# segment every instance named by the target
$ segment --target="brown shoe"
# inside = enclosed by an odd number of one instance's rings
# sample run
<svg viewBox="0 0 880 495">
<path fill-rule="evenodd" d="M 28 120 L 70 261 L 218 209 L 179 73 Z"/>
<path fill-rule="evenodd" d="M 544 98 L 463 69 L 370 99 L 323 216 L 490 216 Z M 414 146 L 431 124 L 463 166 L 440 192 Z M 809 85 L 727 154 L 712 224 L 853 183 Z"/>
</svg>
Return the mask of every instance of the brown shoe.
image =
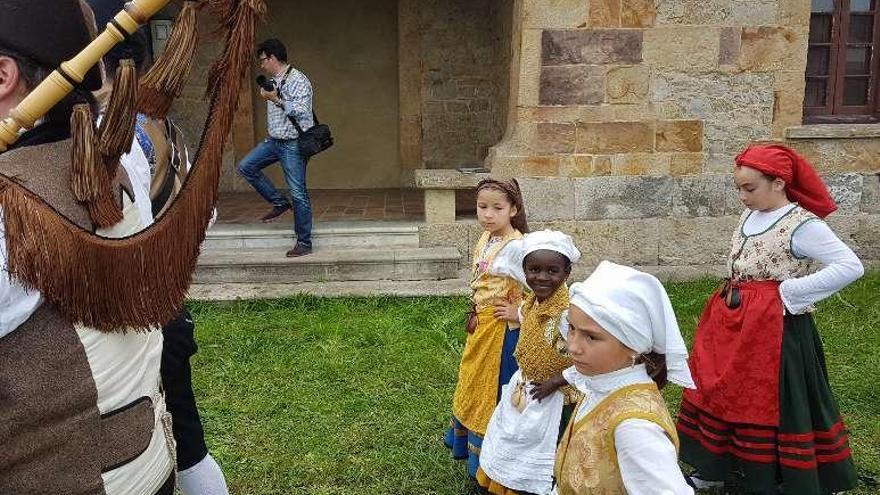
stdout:
<svg viewBox="0 0 880 495">
<path fill-rule="evenodd" d="M 291 206 L 289 204 L 282 206 L 276 206 L 262 217 L 261 220 L 264 223 L 272 222 L 273 221 L 286 212 L 291 209 Z"/>
<path fill-rule="evenodd" d="M 312 248 L 297 244 L 294 248 L 286 252 L 286 257 L 299 257 L 307 255 L 312 253 Z"/>
</svg>

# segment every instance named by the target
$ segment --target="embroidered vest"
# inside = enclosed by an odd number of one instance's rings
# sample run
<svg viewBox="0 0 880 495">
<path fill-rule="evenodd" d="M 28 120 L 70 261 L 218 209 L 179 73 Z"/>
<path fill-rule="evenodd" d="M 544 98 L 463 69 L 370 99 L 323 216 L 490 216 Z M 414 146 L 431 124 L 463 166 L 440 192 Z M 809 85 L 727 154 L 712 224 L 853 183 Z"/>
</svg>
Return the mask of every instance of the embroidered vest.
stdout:
<svg viewBox="0 0 880 495">
<path fill-rule="evenodd" d="M 555 474 L 559 495 L 626 495 L 618 463 L 614 441 L 614 431 L 621 422 L 630 419 L 644 419 L 655 423 L 662 427 L 678 450 L 679 445 L 674 423 L 655 384 L 636 384 L 619 389 L 610 395 L 580 420 L 570 422 L 560 443 L 556 459 Z"/>
<path fill-rule="evenodd" d="M 742 214 L 739 226 L 734 233 L 731 245 L 731 251 L 728 264 L 728 274 L 732 279 L 740 281 L 758 281 L 771 280 L 782 281 L 807 275 L 813 270 L 811 260 L 797 257 L 792 250 L 792 239 L 794 234 L 801 226 L 818 218 L 797 205 L 765 231 L 750 236 L 744 234 L 744 224 L 753 212 L 748 210 Z"/>
<path fill-rule="evenodd" d="M 572 366 L 573 362 L 565 347 L 565 342 L 559 332 L 559 325 L 562 312 L 568 308 L 569 298 L 568 290 L 563 284 L 551 297 L 538 305 L 534 295 L 528 296 L 523 307 L 523 320 L 515 353 L 515 357 L 526 381 L 543 382 Z M 561 389 L 566 398 L 566 404 L 573 403 L 580 399 L 580 395 L 574 387 L 566 386 Z"/>
<path fill-rule="evenodd" d="M 490 239 L 490 232 L 484 232 L 476 245 L 473 256 L 472 277 L 471 288 L 473 292 L 472 300 L 476 307 L 478 312 L 491 306 L 499 299 L 503 299 L 518 304 L 522 296 L 522 291 L 517 281 L 511 278 L 492 275 L 488 270 L 497 254 L 509 241 L 523 238 L 522 234 L 514 229 L 513 233 L 492 245 L 488 246 Z"/>
</svg>

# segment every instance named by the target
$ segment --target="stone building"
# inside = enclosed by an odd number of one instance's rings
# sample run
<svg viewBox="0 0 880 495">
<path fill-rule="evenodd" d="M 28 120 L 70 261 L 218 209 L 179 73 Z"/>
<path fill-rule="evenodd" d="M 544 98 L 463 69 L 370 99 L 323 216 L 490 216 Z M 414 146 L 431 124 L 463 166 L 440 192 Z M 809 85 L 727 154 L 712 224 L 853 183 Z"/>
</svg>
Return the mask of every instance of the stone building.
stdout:
<svg viewBox="0 0 880 495">
<path fill-rule="evenodd" d="M 260 36 L 277 36 L 288 44 L 293 62 L 310 76 L 316 88 L 316 111 L 333 127 L 339 145 L 310 164 L 309 181 L 313 189 L 417 188 L 424 191 L 425 220 L 419 227 L 420 247 L 458 247 L 464 267 L 479 231 L 472 219 L 456 217 L 456 197 L 465 198 L 480 176 L 460 172 L 458 168 L 484 166 L 494 175 L 519 178 L 533 227 L 552 226 L 573 234 L 585 255 L 585 266 L 607 258 L 678 277 L 718 272 L 727 253 L 730 234 L 742 209 L 730 177 L 733 157 L 750 142 L 781 141 L 803 152 L 825 177 L 841 207 L 828 222 L 870 264 L 880 259 L 880 99 L 878 95 L 880 16 L 876 0 L 354 0 L 307 2 L 269 0 L 270 17 Z M 222 185 L 224 191 L 248 190 L 235 173 L 235 162 L 264 134 L 264 107 L 249 86 L 239 113 Z M 177 111 L 182 120 L 196 122 L 204 111 L 199 84 L 193 83 L 189 99 Z M 207 37 L 202 50 L 207 55 L 217 47 Z"/>
</svg>

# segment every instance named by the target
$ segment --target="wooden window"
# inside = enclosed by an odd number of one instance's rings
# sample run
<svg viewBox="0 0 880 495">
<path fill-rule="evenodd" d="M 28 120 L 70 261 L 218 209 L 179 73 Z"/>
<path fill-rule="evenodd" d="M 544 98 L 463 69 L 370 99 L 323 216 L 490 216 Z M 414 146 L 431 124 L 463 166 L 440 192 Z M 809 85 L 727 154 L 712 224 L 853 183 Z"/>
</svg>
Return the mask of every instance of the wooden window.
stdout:
<svg viewBox="0 0 880 495">
<path fill-rule="evenodd" d="M 877 52 L 880 47 L 880 0 L 812 0 L 804 109 L 805 121 L 809 123 L 826 122 L 880 122 L 880 99 L 877 94 L 880 87 L 880 59 Z"/>
</svg>

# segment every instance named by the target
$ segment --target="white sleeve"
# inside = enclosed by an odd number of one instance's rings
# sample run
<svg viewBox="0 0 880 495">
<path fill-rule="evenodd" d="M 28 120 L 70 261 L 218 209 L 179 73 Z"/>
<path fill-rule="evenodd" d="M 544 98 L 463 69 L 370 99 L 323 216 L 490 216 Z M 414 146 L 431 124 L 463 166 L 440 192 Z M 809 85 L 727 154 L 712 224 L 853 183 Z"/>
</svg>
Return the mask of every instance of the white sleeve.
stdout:
<svg viewBox="0 0 880 495">
<path fill-rule="evenodd" d="M 686 482 L 678 463 L 678 457 L 674 445 L 659 425 L 643 419 L 629 419 L 620 423 L 615 430 L 614 437 L 619 467 L 627 495 L 693 495 L 693 490 Z"/>
<path fill-rule="evenodd" d="M 493 275 L 509 277 L 514 279 L 524 287 L 527 286 L 524 272 L 522 266 L 522 240 L 512 240 L 507 243 L 495 256 L 491 264 L 488 268 L 488 272 Z"/>
<path fill-rule="evenodd" d="M 819 262 L 822 266 L 820 270 L 810 275 L 795 279 L 790 279 L 782 282 L 779 289 L 782 300 L 788 310 L 794 314 L 802 314 L 812 305 L 834 294 L 862 276 L 865 268 L 853 251 L 835 235 L 825 222 L 814 220 L 804 224 L 792 235 L 792 251 L 797 256 L 811 259 Z"/>
<path fill-rule="evenodd" d="M 27 291 L 19 284 L 12 280 L 7 271 L 7 251 L 5 239 L 5 229 L 2 209 L 0 209 L 0 338 L 10 333 L 27 320 L 39 307 L 42 302 L 41 294 L 37 291 Z"/>
</svg>

